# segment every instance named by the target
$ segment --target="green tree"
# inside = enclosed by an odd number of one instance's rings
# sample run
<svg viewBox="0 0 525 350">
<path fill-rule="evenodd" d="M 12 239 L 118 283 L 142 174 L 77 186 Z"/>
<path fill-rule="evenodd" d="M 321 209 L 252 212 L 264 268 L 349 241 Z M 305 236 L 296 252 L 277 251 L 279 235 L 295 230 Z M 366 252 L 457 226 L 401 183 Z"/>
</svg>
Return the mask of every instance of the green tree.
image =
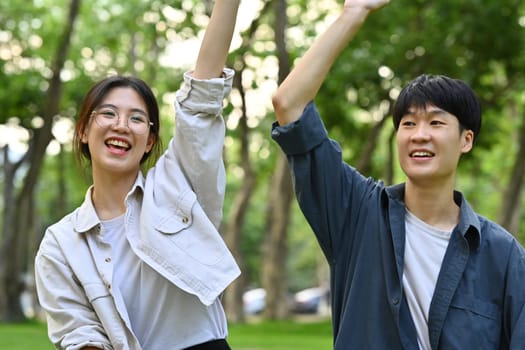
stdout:
<svg viewBox="0 0 525 350">
<path fill-rule="evenodd" d="M 0 61 L 2 77 L 10 88 L 2 91 L 0 97 L 5 107 L 0 117 L 2 123 L 14 119 L 19 120 L 19 127 L 28 131 L 27 150 L 19 159 L 12 159 L 8 143 L 3 146 L 4 191 L 1 241 L 0 298 L 0 319 L 6 321 L 23 319 L 23 315 L 18 300 L 24 287 L 22 277 L 24 273 L 32 270 L 34 252 L 41 234 L 42 227 L 36 223 L 35 206 L 35 195 L 48 145 L 56 142 L 52 133 L 53 124 L 61 118 L 74 118 L 82 97 L 93 81 L 109 74 L 137 74 L 154 86 L 162 99 L 168 90 L 174 90 L 180 80 L 179 70 L 159 65 L 160 55 L 164 52 L 170 35 L 177 38 L 193 35 L 197 28 L 193 23 L 193 12 L 178 11 L 157 1 L 131 1 L 121 4 L 109 3 L 105 1 L 88 3 L 81 9 L 79 0 L 56 2 L 44 1 L 27 4 L 3 2 L 0 17 L 2 40 L 2 57 Z M 185 2 L 186 10 L 203 11 L 202 6 L 191 7 Z M 180 25 L 187 26 L 180 35 L 175 29 Z M 174 2 L 174 6 L 182 6 L 181 2 Z M 98 10 L 91 12 L 91 5 Z M 65 195 L 59 192 L 56 197 Z"/>
<path fill-rule="evenodd" d="M 166 3 L 155 0 L 132 0 L 125 2 L 98 0 L 83 2 L 72 27 L 72 0 L 41 0 L 27 3 L 10 1 L 0 3 L 0 77 L 6 88 L 0 90 L 0 131 L 8 129 L 10 138 L 20 131 L 27 149 L 20 153 L 13 143 L 0 140 L 2 169 L 0 186 L 3 192 L 0 244 L 3 253 L 0 264 L 0 314 L 3 320 L 21 318 L 18 300 L 21 273 L 32 271 L 32 256 L 45 227 L 78 205 L 90 180 L 80 175 L 74 167 L 70 147 L 50 131 L 65 118 L 73 122 L 83 95 L 93 82 L 109 74 L 134 74 L 146 80 L 154 89 L 161 105 L 164 140 L 172 133 L 173 92 L 178 88 L 182 71 L 192 67 L 178 63 L 185 49 L 173 52 L 174 44 L 198 38 L 207 20 L 210 2 L 176 0 Z M 445 0 L 435 3 L 418 0 L 395 0 L 379 13 L 372 15 L 348 49 L 342 54 L 316 99 L 330 135 L 341 143 L 344 159 L 367 175 L 393 182 L 402 181 L 404 175 L 396 165 L 390 110 L 400 88 L 409 80 L 422 73 L 445 74 L 467 80 L 481 96 L 484 113 L 484 125 L 475 149 L 462 162 L 457 184 L 480 213 L 500 222 L 517 234 L 525 229 L 525 221 L 522 217 L 524 96 L 525 80 L 525 5 L 519 0 Z M 232 300 L 225 304 L 236 305 L 236 319 L 241 320 L 239 306 L 242 293 L 247 286 L 263 286 L 271 292 L 269 318 L 281 317 L 283 293 L 323 281 L 316 274 L 320 251 L 309 228 L 292 200 L 285 160 L 269 137 L 270 124 L 274 119 L 267 91 L 275 87 L 310 43 L 322 25 L 340 11 L 343 1 L 261 0 L 243 4 L 257 9 L 255 17 L 244 29 L 229 61 L 238 74 L 230 104 L 225 108 L 228 128 L 225 158 L 227 162 L 228 184 L 223 230 L 228 243 L 243 266 L 243 279 L 232 288 Z"/>
</svg>

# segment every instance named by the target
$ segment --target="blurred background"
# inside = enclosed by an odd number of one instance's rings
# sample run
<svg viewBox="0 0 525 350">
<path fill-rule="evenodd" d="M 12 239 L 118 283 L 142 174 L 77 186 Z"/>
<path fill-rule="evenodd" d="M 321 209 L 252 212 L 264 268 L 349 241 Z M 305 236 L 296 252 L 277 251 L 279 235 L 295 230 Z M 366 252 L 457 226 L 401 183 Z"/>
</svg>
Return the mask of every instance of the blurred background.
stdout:
<svg viewBox="0 0 525 350">
<path fill-rule="evenodd" d="M 112 74 L 131 74 L 144 79 L 155 91 L 161 108 L 164 145 L 172 134 L 174 93 L 180 85 L 182 72 L 192 68 L 212 6 L 212 0 L 159 1 L 155 0 L 41 0 L 23 1 L 7 0 L 0 2 L 0 191 L 0 323 L 9 323 L 42 318 L 34 293 L 33 258 L 46 227 L 80 205 L 90 180 L 89 169 L 80 169 L 71 155 L 71 138 L 80 101 L 94 81 Z M 483 128 L 474 150 L 464 158 L 460 166 L 457 185 L 477 211 L 507 228 L 523 243 L 525 239 L 525 217 L 523 213 L 523 182 L 525 174 L 525 3 L 521 0 L 442 0 L 436 3 L 422 0 L 393 0 L 387 7 L 372 15 L 331 71 L 316 100 L 331 137 L 341 142 L 345 160 L 367 175 L 389 184 L 403 181 L 403 174 L 397 165 L 390 109 L 402 86 L 421 73 L 444 74 L 467 81 L 478 93 L 483 105 Z M 329 270 L 314 236 L 297 207 L 285 158 L 269 135 L 272 121 L 271 94 L 314 38 L 341 11 L 343 0 L 243 0 L 228 63 L 236 72 L 235 86 L 225 108 L 227 131 L 224 153 L 228 178 L 226 203 L 221 232 L 244 272 L 227 290 L 223 300 L 231 323 L 241 324 L 251 319 L 278 320 L 307 315 L 329 318 Z"/>
</svg>

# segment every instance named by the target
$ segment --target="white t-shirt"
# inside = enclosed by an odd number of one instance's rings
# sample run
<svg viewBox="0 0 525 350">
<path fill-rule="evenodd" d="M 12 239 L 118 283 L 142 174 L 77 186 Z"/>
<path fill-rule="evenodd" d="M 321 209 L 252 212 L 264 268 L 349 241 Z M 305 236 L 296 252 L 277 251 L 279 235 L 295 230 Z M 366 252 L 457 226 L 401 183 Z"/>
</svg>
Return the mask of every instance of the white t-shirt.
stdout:
<svg viewBox="0 0 525 350">
<path fill-rule="evenodd" d="M 424 222 L 407 210 L 405 220 L 406 236 L 404 262 L 403 283 L 404 290 L 412 317 L 415 324 L 420 349 L 427 350 L 431 350 L 428 329 L 428 318 L 430 305 L 441 266 L 452 232 L 438 229 Z"/>
<path fill-rule="evenodd" d="M 125 215 L 102 222 L 104 230 L 104 240 L 111 245 L 113 265 L 113 293 L 118 295 L 124 301 L 133 332 L 144 349 L 152 350 L 163 349 L 181 349 L 215 339 L 224 339 L 227 335 L 227 322 L 224 316 L 221 303 L 217 301 L 208 307 L 201 303 L 196 296 L 189 294 L 172 284 L 135 255 L 126 237 L 125 230 Z"/>
</svg>

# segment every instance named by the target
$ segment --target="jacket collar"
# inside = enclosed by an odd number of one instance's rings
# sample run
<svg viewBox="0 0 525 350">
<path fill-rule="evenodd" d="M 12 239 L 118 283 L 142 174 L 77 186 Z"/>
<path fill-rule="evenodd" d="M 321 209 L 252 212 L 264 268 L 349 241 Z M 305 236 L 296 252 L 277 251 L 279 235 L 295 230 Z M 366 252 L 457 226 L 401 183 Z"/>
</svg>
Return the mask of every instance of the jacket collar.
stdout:
<svg viewBox="0 0 525 350">
<path fill-rule="evenodd" d="M 80 207 L 76 210 L 73 216 L 72 221 L 75 232 L 79 233 L 83 233 L 99 227 L 100 221 L 97 214 L 92 201 L 92 192 L 94 187 L 95 186 L 91 185 L 86 192 L 84 200 Z M 130 196 L 131 196 L 139 189 L 143 191 L 144 187 L 144 178 L 141 172 L 139 172 L 134 184 L 128 193 L 126 197 L 126 202 Z"/>
<path fill-rule="evenodd" d="M 479 248 L 481 237 L 481 226 L 479 218 L 460 191 L 454 191 L 454 200 L 460 208 L 460 218 L 457 227 L 459 231 L 467 241 L 472 250 Z M 389 199 L 395 201 L 399 205 L 404 206 L 404 201 L 405 183 L 395 185 L 386 187 L 385 191 Z"/>
</svg>

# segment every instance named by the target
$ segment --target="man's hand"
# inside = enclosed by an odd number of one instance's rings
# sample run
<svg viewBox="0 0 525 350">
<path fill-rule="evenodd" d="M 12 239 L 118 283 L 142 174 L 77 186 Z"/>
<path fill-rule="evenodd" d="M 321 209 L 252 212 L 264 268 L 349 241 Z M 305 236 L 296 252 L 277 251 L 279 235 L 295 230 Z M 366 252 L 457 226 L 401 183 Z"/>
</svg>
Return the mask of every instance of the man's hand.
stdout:
<svg viewBox="0 0 525 350">
<path fill-rule="evenodd" d="M 389 0 L 345 0 L 344 7 L 347 8 L 351 8 L 360 7 L 369 10 L 375 10 L 380 8 L 389 3 Z"/>
<path fill-rule="evenodd" d="M 281 84 L 271 99 L 278 122 L 281 126 L 289 124 L 299 119 L 308 103 L 314 99 L 333 64 L 341 52 L 354 37 L 364 22 L 368 14 L 386 5 L 390 0 L 345 0 L 342 13 L 314 42 L 287 77 Z"/>
</svg>

